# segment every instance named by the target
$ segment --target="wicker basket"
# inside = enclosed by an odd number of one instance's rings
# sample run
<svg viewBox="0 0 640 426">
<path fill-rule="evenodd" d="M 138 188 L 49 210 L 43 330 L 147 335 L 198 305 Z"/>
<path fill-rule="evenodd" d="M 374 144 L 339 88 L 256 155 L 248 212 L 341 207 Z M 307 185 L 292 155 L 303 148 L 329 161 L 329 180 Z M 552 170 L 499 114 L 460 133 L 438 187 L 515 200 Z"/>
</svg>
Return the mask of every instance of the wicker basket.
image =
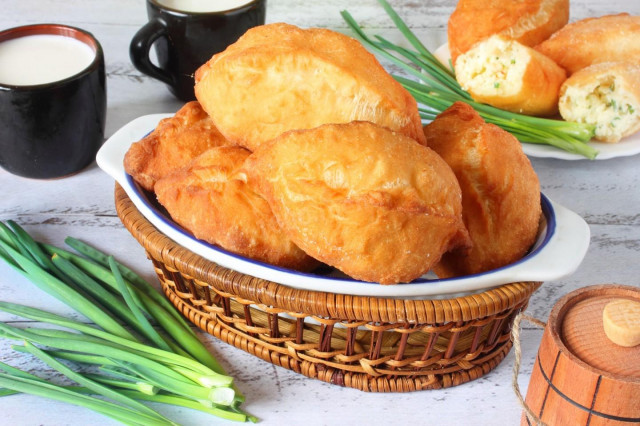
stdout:
<svg viewBox="0 0 640 426">
<path fill-rule="evenodd" d="M 482 376 L 495 368 L 506 355 L 511 347 L 510 330 L 515 315 L 525 308 L 533 292 L 540 286 L 541 282 L 524 282 L 508 284 L 476 294 L 444 300 L 406 300 L 346 295 L 296 289 L 226 269 L 191 252 L 175 243 L 150 224 L 137 209 L 120 186 L 116 185 L 115 196 L 116 209 L 123 224 L 144 248 L 153 263 L 163 289 L 170 301 L 195 325 L 221 340 L 271 363 L 326 382 L 372 392 L 401 392 L 448 387 L 464 383 Z"/>
</svg>

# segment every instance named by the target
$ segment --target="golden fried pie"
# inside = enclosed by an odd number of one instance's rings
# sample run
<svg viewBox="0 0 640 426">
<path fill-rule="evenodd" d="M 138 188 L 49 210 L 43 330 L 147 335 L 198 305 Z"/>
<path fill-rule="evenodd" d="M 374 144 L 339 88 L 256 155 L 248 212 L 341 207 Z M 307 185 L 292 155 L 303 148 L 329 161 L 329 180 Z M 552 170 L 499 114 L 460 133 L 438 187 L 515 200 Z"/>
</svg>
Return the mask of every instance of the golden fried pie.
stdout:
<svg viewBox="0 0 640 426">
<path fill-rule="evenodd" d="M 636 62 L 606 62 L 591 65 L 576 72 L 561 87 L 559 106 L 561 116 L 567 121 L 591 124 L 595 127 L 595 139 L 604 142 L 615 143 L 626 137 L 640 130 L 640 64 Z"/>
<path fill-rule="evenodd" d="M 566 72 L 552 60 L 533 49 L 513 40 L 495 35 L 478 43 L 465 53 L 459 56 L 456 63 L 456 77 L 463 89 L 467 90 L 474 100 L 517 113 L 540 116 L 557 115 L 560 87 L 566 79 Z"/>
<path fill-rule="evenodd" d="M 124 163 L 125 170 L 146 190 L 152 191 L 156 181 L 169 173 L 186 165 L 197 156 L 212 147 L 230 144 L 216 128 L 207 114 L 195 100 L 187 103 L 172 117 L 161 120 L 154 131 L 139 141 L 132 144 L 125 156 Z"/>
<path fill-rule="evenodd" d="M 629 61 L 637 64 L 640 57 L 640 16 L 634 16 L 627 13 L 614 14 L 593 18 L 588 18 L 571 23 L 567 25 L 555 33 L 548 39 L 535 47 L 538 51 L 554 60 L 558 64 L 567 70 L 568 74 L 572 74 L 588 66 L 599 63 Z"/>
<path fill-rule="evenodd" d="M 176 222 L 191 232 L 197 238 L 219 246 L 234 253 L 274 265 L 299 270 L 309 270 L 319 263 L 308 256 L 287 237 L 278 225 L 267 202 L 261 197 L 243 180 L 236 177 L 236 171 L 244 162 L 250 153 L 242 147 L 233 146 L 211 148 L 196 158 L 187 166 L 172 173 L 156 182 L 155 189 L 158 200 L 166 209 Z"/>
<path fill-rule="evenodd" d="M 249 157 L 243 168 L 248 178 L 268 201 L 280 225 L 294 242 L 308 254 L 356 279 L 387 284 L 408 282 L 426 273 L 445 251 L 466 243 L 468 237 L 462 221 L 460 188 L 450 167 L 432 150 L 401 134 L 368 122 L 353 122 L 345 124 L 330 124 L 307 130 L 290 131 L 263 145 Z"/>
<path fill-rule="evenodd" d="M 459 55 L 464 53 L 477 43 L 493 35 L 500 35 L 519 42 L 527 46 L 534 46 L 547 39 L 555 32 L 567 24 L 570 10 L 569 0 L 459 0 L 454 11 L 448 21 L 448 40 L 451 57 L 454 66 Z"/>
<path fill-rule="evenodd" d="M 465 103 L 457 102 L 424 128 L 429 146 L 447 162 L 457 177 L 462 193 L 462 215 L 473 244 L 471 248 L 454 250 L 444 255 L 441 262 L 434 267 L 434 271 L 440 278 L 480 273 L 509 264 L 523 257 L 535 241 L 541 213 L 539 180 L 519 142 L 514 136 L 494 125 L 485 123 L 473 108 Z"/>
<path fill-rule="evenodd" d="M 215 55 L 195 73 L 195 92 L 197 98 L 212 118 L 219 130 L 230 140 L 253 151 L 263 143 L 289 130 L 313 128 L 326 123 L 345 123 L 357 120 L 370 121 L 422 142 L 424 138 L 416 101 L 380 64 L 357 40 L 327 29 L 302 29 L 282 22 L 251 28 L 235 43 L 222 52 Z"/>
</svg>

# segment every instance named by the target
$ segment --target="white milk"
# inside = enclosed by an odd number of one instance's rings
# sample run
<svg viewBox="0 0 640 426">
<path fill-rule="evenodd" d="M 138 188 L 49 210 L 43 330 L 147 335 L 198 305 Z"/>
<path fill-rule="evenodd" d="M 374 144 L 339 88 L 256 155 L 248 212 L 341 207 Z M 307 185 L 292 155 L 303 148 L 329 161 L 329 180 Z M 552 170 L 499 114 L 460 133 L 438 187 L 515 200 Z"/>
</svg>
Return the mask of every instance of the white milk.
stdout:
<svg viewBox="0 0 640 426">
<path fill-rule="evenodd" d="M 236 8 L 247 4 L 251 2 L 251 0 L 157 0 L 158 3 L 166 7 L 186 12 L 194 12 L 199 13 L 224 11 Z"/>
<path fill-rule="evenodd" d="M 95 52 L 91 47 L 71 37 L 59 35 L 31 35 L 0 42 L 0 83 L 11 85 L 31 85 L 48 83 L 58 81 L 77 74 L 89 66 L 95 57 Z"/>
</svg>

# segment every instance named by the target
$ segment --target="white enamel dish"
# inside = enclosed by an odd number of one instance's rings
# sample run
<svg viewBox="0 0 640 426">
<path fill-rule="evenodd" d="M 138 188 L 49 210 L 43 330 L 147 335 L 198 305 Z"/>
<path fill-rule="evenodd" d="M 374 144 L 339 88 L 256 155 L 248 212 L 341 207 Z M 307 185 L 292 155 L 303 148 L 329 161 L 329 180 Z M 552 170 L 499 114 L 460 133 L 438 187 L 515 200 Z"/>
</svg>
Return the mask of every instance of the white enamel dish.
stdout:
<svg viewBox="0 0 640 426">
<path fill-rule="evenodd" d="M 594 160 L 602 160 L 635 155 L 640 153 L 640 132 L 635 133 L 617 143 L 605 143 L 593 141 L 587 143 L 599 152 Z M 525 154 L 531 157 L 544 158 L 552 158 L 566 160 L 588 160 L 584 156 L 564 151 L 549 145 L 545 145 L 526 143 L 522 143 L 523 150 Z M 450 56 L 447 42 L 436 49 L 433 53 L 438 60 L 449 67 L 450 65 Z"/>
<path fill-rule="evenodd" d="M 324 275 L 304 273 L 277 267 L 237 255 L 197 239 L 175 223 L 155 201 L 154 196 L 142 190 L 124 170 L 123 158 L 131 143 L 139 140 L 156 127 L 159 121 L 172 114 L 154 114 L 135 119 L 117 131 L 102 147 L 97 156 L 98 166 L 119 183 L 142 215 L 162 233 L 183 247 L 219 265 L 246 274 L 295 288 L 307 290 L 364 296 L 407 298 L 435 298 L 476 292 L 507 283 L 529 281 L 553 281 L 569 275 L 577 269 L 586 254 L 590 238 L 590 228 L 580 216 L 542 195 L 542 208 L 547 223 L 541 227 L 537 241 L 530 253 L 516 263 L 489 272 L 451 279 L 439 279 L 427 275 L 407 284 L 387 285 L 358 281 L 344 276 Z"/>
</svg>

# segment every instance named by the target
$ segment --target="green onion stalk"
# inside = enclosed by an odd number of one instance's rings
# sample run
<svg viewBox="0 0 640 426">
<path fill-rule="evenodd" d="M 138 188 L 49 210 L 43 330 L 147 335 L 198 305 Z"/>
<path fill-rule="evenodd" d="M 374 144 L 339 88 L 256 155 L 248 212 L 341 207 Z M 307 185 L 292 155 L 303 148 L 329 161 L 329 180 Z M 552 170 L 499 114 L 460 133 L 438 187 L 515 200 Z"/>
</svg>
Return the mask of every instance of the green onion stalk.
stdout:
<svg viewBox="0 0 640 426">
<path fill-rule="evenodd" d="M 400 32 L 415 50 L 408 49 L 397 45 L 380 36 L 369 37 L 348 11 L 341 11 L 342 17 L 365 47 L 381 58 L 390 61 L 417 81 L 405 77 L 394 75 L 395 79 L 415 98 L 419 105 L 419 112 L 422 119 L 430 121 L 457 101 L 465 102 L 474 108 L 485 121 L 496 125 L 513 134 L 516 138 L 525 143 L 549 145 L 559 149 L 593 159 L 597 156 L 598 151 L 587 143 L 594 136 L 594 126 L 587 124 L 529 116 L 507 111 L 474 101 L 470 95 L 459 85 L 451 68 L 446 66 L 431 53 L 411 30 L 386 0 L 378 0 Z"/>
<path fill-rule="evenodd" d="M 156 402 L 195 409 L 232 421 L 258 421 L 255 417 L 243 412 L 239 405 L 245 400 L 234 386 L 233 378 L 228 375 L 173 306 L 152 286 L 133 271 L 106 254 L 74 238 L 64 240 L 77 253 L 36 241 L 14 221 L 0 222 L 0 258 L 44 291 L 60 300 L 90 320 L 91 325 L 36 308 L 0 301 L 0 310 L 42 324 L 54 325 L 58 328 L 37 327 L 21 328 L 0 322 L 0 338 L 18 341 L 12 347 L 15 351 L 33 356 L 78 384 L 73 386 L 60 386 L 0 362 L 0 396 L 27 393 L 83 406 L 125 424 L 138 425 L 172 425 L 177 424 L 140 401 Z"/>
</svg>

